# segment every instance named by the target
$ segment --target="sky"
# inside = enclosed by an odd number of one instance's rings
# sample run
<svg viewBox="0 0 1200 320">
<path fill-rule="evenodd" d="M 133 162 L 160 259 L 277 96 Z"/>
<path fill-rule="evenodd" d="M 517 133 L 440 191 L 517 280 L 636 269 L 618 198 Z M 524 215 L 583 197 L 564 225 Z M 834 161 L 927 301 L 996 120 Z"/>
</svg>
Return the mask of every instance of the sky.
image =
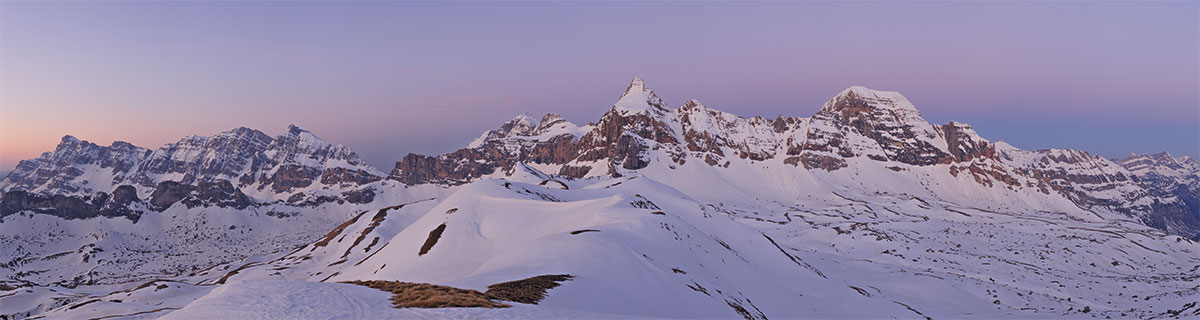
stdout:
<svg viewBox="0 0 1200 320">
<path fill-rule="evenodd" d="M 1109 157 L 1163 151 L 1196 157 L 1200 154 L 1200 2 L 647 2 L 450 2 L 20 2 L 0 1 L 0 172 L 54 148 L 66 133 L 104 146 L 117 139 L 152 149 L 191 134 L 210 135 L 245 125 L 277 136 L 293 123 L 333 143 L 349 146 L 372 164 L 386 171 L 408 152 L 435 154 L 453 151 L 519 113 L 557 113 L 578 124 L 596 121 L 617 99 L 634 76 L 639 76 L 672 107 L 696 98 L 709 107 L 744 116 L 809 116 L 836 93 L 854 84 L 902 93 L 933 123 L 956 121 L 972 124 L 985 139 L 1006 141 L 1023 149 L 1074 148 Z"/>
</svg>

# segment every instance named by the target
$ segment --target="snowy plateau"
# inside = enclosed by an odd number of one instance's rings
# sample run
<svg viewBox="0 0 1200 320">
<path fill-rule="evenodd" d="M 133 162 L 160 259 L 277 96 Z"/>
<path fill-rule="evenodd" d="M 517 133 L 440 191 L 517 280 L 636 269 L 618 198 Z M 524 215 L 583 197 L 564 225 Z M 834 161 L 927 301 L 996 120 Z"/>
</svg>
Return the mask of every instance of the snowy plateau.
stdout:
<svg viewBox="0 0 1200 320">
<path fill-rule="evenodd" d="M 1162 153 L 1111 160 L 1074 149 L 1024 150 L 979 136 L 971 126 L 962 123 L 932 124 L 900 93 L 852 87 L 837 94 L 810 117 L 746 118 L 707 107 L 695 99 L 672 108 L 637 78 L 599 120 L 580 126 L 552 113 L 539 117 L 522 114 L 449 154 L 408 154 L 387 172 L 370 166 L 351 150 L 294 126 L 276 138 L 246 127 L 208 136 L 191 136 L 153 150 L 118 141 L 104 147 L 66 135 L 55 150 L 22 162 L 0 184 L 0 319 L 101 319 L 124 318 L 211 319 L 479 318 L 516 319 L 709 318 L 732 319 L 864 318 L 876 319 L 1200 318 L 1200 161 Z M 404 293 L 359 285 L 371 280 L 438 285 L 501 307 L 396 308 Z M 541 276 L 559 277 L 533 300 L 503 294 L 504 284 Z"/>
</svg>

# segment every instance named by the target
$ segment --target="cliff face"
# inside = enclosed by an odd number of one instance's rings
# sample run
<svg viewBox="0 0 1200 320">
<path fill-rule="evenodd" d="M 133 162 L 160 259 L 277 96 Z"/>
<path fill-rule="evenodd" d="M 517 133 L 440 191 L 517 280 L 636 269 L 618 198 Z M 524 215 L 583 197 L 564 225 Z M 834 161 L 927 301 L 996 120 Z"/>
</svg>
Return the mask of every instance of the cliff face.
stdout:
<svg viewBox="0 0 1200 320">
<path fill-rule="evenodd" d="M 735 163 L 767 165 L 776 162 L 801 170 L 835 171 L 853 169 L 851 163 L 858 160 L 873 161 L 901 175 L 914 168 L 932 168 L 936 174 L 965 179 L 979 185 L 1016 192 L 1029 190 L 1066 199 L 1083 209 L 1115 212 L 1140 219 L 1161 229 L 1190 237 L 1200 237 L 1194 193 L 1198 179 L 1179 179 L 1189 167 L 1181 163 L 1195 160 L 1150 161 L 1162 156 L 1123 160 L 1121 164 L 1077 150 L 1021 150 L 1004 143 L 995 143 L 981 137 L 970 125 L 961 123 L 932 124 L 922 118 L 916 107 L 899 93 L 852 86 L 830 99 L 811 117 L 746 118 L 709 108 L 693 99 L 672 110 L 637 77 L 618 100 L 597 122 L 578 126 L 550 113 L 537 120 L 525 113 L 482 135 L 463 149 L 437 156 L 410 154 L 398 163 L 387 178 L 411 185 L 422 184 L 461 185 L 487 176 L 508 172 L 518 163 L 534 164 L 538 169 L 566 178 L 633 175 L 657 162 L 670 171 L 685 165 L 701 165 L 722 169 Z M 1162 166 L 1174 171 L 1140 168 Z M 1146 172 L 1134 175 L 1132 169 Z"/>
</svg>

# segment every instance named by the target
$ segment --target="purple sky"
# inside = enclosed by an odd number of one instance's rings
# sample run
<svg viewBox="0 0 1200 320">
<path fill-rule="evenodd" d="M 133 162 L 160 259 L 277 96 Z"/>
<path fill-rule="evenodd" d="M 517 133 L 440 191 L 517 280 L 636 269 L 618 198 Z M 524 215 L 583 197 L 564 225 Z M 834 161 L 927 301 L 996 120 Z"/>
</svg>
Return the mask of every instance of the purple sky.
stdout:
<svg viewBox="0 0 1200 320">
<path fill-rule="evenodd" d="M 558 112 L 577 124 L 597 120 L 637 74 L 673 107 L 693 97 L 714 108 L 745 116 L 809 116 L 838 91 L 854 84 L 902 92 L 933 122 L 959 121 L 973 124 L 986 139 L 1007 141 L 1021 148 L 1077 148 L 1110 157 L 1165 150 L 1177 155 L 1200 156 L 1200 1 L 1080 3 L 1076 2 L 958 3 L 951 2 L 571 3 L 270 3 L 194 2 L 56 3 L 0 2 L 0 172 L 54 147 L 64 133 L 105 145 L 119 139 L 152 149 L 192 133 L 207 135 L 245 125 L 276 135 L 292 122 L 331 141 L 349 146 L 384 171 L 407 152 L 439 153 L 453 150 L 518 113 Z"/>
</svg>

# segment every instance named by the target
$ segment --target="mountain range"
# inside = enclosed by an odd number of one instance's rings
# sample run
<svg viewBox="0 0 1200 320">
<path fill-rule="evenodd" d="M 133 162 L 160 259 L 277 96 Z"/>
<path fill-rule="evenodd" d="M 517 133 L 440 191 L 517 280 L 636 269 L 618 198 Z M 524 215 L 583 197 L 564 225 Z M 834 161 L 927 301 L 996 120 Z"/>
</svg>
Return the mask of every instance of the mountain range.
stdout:
<svg viewBox="0 0 1200 320">
<path fill-rule="evenodd" d="M 766 318 L 857 317 L 1199 317 L 1200 279 L 1200 161 L 1163 153 L 1113 160 L 1072 149 L 1025 150 L 981 137 L 969 124 L 930 124 L 902 94 L 855 86 L 839 92 L 810 117 L 747 118 L 710 108 L 695 99 L 671 108 L 637 77 L 598 121 L 577 125 L 555 114 L 518 116 L 455 151 L 440 155 L 407 154 L 386 173 L 367 164 L 349 149 L 294 126 L 276 138 L 245 127 L 207 137 L 191 136 L 153 150 L 118 141 L 104 147 L 66 135 L 55 150 L 22 162 L 0 182 L 0 285 L 0 313 L 7 318 L 144 316 L 194 318 L 306 317 L 287 305 L 313 300 L 311 312 L 348 317 L 571 317 Z M 490 293 L 494 285 L 552 275 L 565 275 L 542 299 L 513 301 L 511 309 L 392 309 L 385 292 L 349 283 L 374 280 L 425 283 Z"/>
</svg>

